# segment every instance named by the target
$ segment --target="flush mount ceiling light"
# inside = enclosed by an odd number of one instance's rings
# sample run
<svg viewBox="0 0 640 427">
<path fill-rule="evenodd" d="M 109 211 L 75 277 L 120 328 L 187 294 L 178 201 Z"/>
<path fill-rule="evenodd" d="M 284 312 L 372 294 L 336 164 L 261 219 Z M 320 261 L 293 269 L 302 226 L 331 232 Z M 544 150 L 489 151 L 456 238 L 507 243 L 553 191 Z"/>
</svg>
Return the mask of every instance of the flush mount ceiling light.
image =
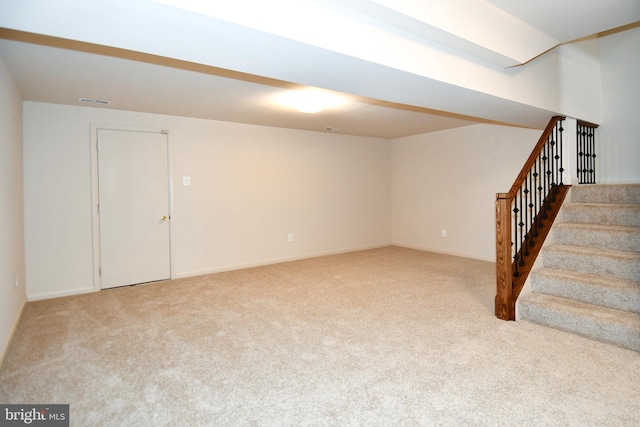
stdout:
<svg viewBox="0 0 640 427">
<path fill-rule="evenodd" d="M 279 96 L 278 103 L 289 108 L 293 108 L 301 112 L 308 114 L 313 114 L 328 109 L 337 107 L 345 103 L 344 98 L 334 93 L 317 89 L 306 89 L 302 90 L 287 92 Z"/>
</svg>

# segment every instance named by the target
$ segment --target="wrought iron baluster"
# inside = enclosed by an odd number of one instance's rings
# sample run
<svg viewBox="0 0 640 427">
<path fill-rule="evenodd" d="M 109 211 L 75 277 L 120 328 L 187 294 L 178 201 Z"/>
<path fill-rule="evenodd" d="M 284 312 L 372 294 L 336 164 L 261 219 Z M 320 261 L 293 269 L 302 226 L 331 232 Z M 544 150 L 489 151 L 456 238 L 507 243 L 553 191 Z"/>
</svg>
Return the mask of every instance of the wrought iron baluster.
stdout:
<svg viewBox="0 0 640 427">
<path fill-rule="evenodd" d="M 553 131 L 549 138 L 548 145 L 547 143 L 548 149 L 548 161 L 547 168 L 548 182 L 548 186 L 547 193 L 549 197 L 551 197 L 554 184 L 554 147 L 555 143 L 553 137 Z"/>
<path fill-rule="evenodd" d="M 588 130 L 584 127 L 583 136 L 583 158 L 582 183 L 588 183 L 589 181 L 588 173 L 589 155 L 589 145 Z"/>
<path fill-rule="evenodd" d="M 551 190 L 553 183 L 553 145 L 552 134 L 549 139 L 547 146 L 547 170 L 546 172 L 548 180 L 547 181 L 547 188 L 546 193 L 548 196 L 551 192 Z"/>
<path fill-rule="evenodd" d="M 549 145 L 547 140 L 543 148 L 543 152 L 542 163 L 544 169 L 543 184 L 543 188 L 542 192 L 543 200 L 542 199 L 543 205 L 547 201 L 549 192 L 549 172 L 550 174 L 549 167 Z M 546 211 L 542 210 L 542 218 L 546 219 L 547 215 Z"/>
<path fill-rule="evenodd" d="M 540 215 L 540 211 L 539 207 L 541 206 L 542 195 L 541 178 L 541 161 L 540 154 L 534 163 L 534 170 L 536 197 L 535 203 L 536 217 L 536 235 L 538 230 L 540 227 L 540 222 L 541 220 Z"/>
<path fill-rule="evenodd" d="M 595 147 L 595 130 L 598 126 L 584 122 L 578 121 L 577 132 L 577 170 L 578 182 L 581 184 L 596 184 L 595 173 L 596 166 L 595 162 L 596 158 Z"/>
<path fill-rule="evenodd" d="M 535 241 L 539 234 L 539 230 L 543 227 L 543 222 L 548 216 L 547 212 L 549 203 L 554 201 L 558 190 L 558 185 L 562 184 L 564 168 L 562 166 L 562 121 L 559 121 L 548 137 L 524 179 L 513 200 L 513 230 L 512 254 L 514 262 L 514 278 L 520 275 L 519 268 L 525 264 L 526 259 L 530 254 L 529 248 L 535 246 Z"/>
<path fill-rule="evenodd" d="M 590 175 L 590 179 L 589 182 L 591 183 L 595 183 L 595 160 L 596 156 L 595 149 L 595 128 L 590 128 L 590 148 L 591 158 L 590 156 L 591 162 L 591 166 L 589 170 Z"/>
<path fill-rule="evenodd" d="M 553 187 L 557 186 L 560 181 L 559 171 L 560 167 L 560 161 L 559 147 L 558 138 L 560 132 L 557 126 L 554 130 L 554 138 L 552 143 L 554 151 L 553 158 Z M 556 189 L 554 187 L 554 192 Z"/>
<path fill-rule="evenodd" d="M 587 128 L 587 152 L 586 150 L 587 156 L 587 163 L 585 167 L 586 182 L 591 184 L 592 160 L 591 156 L 592 150 L 592 140 L 591 129 Z"/>
<path fill-rule="evenodd" d="M 537 236 L 536 215 L 537 211 L 535 209 L 535 179 L 533 169 L 529 170 L 529 186 L 530 198 L 528 206 L 530 213 L 530 223 L 529 227 L 530 243 L 532 243 Z"/>
<path fill-rule="evenodd" d="M 497 226 L 496 232 L 498 275 L 498 290 L 496 298 L 496 314 L 501 318 L 513 319 L 515 299 L 532 267 L 532 263 L 539 250 L 539 239 L 544 239 L 548 232 L 545 220 L 555 218 L 557 212 L 551 210 L 548 205 L 557 199 L 557 194 L 564 198 L 567 190 L 563 184 L 563 174 L 565 170 L 562 164 L 563 136 L 562 122 L 564 118 L 554 117 L 552 126 L 548 126 L 544 133 L 544 137 L 539 140 L 509 193 L 499 193 L 496 204 Z M 507 265 L 509 252 L 511 257 L 510 266 L 512 283 L 504 279 L 508 274 Z M 502 237 L 510 235 L 508 243 L 511 247 L 510 253 Z M 509 209 L 512 223 L 510 225 L 508 217 Z"/>
<path fill-rule="evenodd" d="M 578 146 L 577 149 L 577 175 L 579 183 L 584 183 L 583 169 L 584 167 L 583 160 L 584 162 L 584 133 L 582 125 L 578 124 L 577 141 Z"/>
<path fill-rule="evenodd" d="M 519 197 L 518 195 L 519 203 L 519 220 L 518 224 L 520 231 L 520 235 L 521 249 L 523 244 L 524 240 L 525 233 L 524 228 L 525 223 L 523 221 L 523 190 L 521 185 L 519 192 Z M 519 262 L 520 266 L 524 266 L 524 250 L 521 250 L 521 254 Z"/>
<path fill-rule="evenodd" d="M 513 263 L 514 267 L 513 276 L 517 278 L 519 274 L 518 267 L 518 258 L 517 260 L 519 249 L 520 244 L 520 240 L 518 237 L 518 209 L 517 204 L 518 206 L 517 194 L 513 201 L 513 210 L 512 208 L 514 214 L 513 219 L 514 229 L 513 240 L 512 245 L 513 243 L 513 258 L 514 262 Z"/>
<path fill-rule="evenodd" d="M 559 146 L 559 185 L 564 185 L 563 180 L 563 174 L 565 170 L 563 166 L 563 161 L 562 157 L 563 151 L 563 132 L 564 130 L 562 126 L 562 122 L 560 122 L 560 125 L 557 139 Z"/>
<path fill-rule="evenodd" d="M 586 175 L 585 177 L 586 169 L 586 131 L 584 127 L 580 127 L 581 130 L 579 134 L 580 138 L 580 149 L 579 153 L 581 162 L 579 168 L 580 177 L 579 179 L 579 183 L 582 184 L 586 183 Z"/>
<path fill-rule="evenodd" d="M 530 219 L 529 196 L 528 177 L 523 181 L 524 205 L 523 209 L 525 213 L 524 216 L 524 223 L 526 227 L 524 230 L 525 236 L 523 243 L 523 253 L 525 257 L 529 255 L 529 251 L 530 227 Z"/>
</svg>

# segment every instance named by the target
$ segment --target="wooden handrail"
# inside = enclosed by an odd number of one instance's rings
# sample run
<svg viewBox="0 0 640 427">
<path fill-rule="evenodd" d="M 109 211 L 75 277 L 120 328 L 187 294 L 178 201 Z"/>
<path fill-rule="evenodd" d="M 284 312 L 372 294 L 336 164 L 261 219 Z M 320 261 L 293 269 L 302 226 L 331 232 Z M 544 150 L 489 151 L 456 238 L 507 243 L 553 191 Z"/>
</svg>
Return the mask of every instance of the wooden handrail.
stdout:
<svg viewBox="0 0 640 427">
<path fill-rule="evenodd" d="M 557 177 L 561 182 L 546 181 L 539 189 L 531 188 L 532 182 L 542 175 L 540 161 L 546 161 L 548 154 L 542 154 L 548 143 L 555 145 L 556 141 L 550 142 L 549 138 L 559 122 L 566 118 L 561 116 L 556 116 L 551 119 L 508 193 L 496 193 L 496 271 L 497 291 L 495 301 L 495 313 L 498 318 L 506 320 L 515 320 L 515 303 L 529 273 L 568 190 L 569 186 L 563 185 L 561 174 L 563 170 L 560 164 Z M 522 198 L 543 188 L 547 189 L 547 184 L 551 187 L 548 194 L 543 194 L 544 202 L 541 206 L 542 197 L 536 198 L 535 202 L 523 203 Z M 520 220 L 515 222 L 516 243 L 512 238 L 513 214 L 517 217 L 520 212 Z M 531 228 L 524 231 L 522 222 L 532 221 Z M 541 209 L 533 217 L 529 210 L 535 206 Z M 523 221 L 522 215 L 523 209 L 528 211 L 525 217 L 528 221 Z M 563 131 L 560 125 L 559 134 Z M 533 169 L 537 162 L 537 169 Z"/>
<path fill-rule="evenodd" d="M 577 124 L 583 126 L 596 129 L 597 128 L 599 128 L 599 126 L 600 125 L 596 124 L 582 120 L 577 120 Z"/>
<path fill-rule="evenodd" d="M 498 193 L 497 198 L 508 198 L 513 199 L 527 176 L 544 144 L 546 143 L 549 136 L 553 130 L 557 122 L 566 118 L 562 116 L 553 116 L 536 145 L 524 165 L 522 169 L 508 193 Z"/>
</svg>

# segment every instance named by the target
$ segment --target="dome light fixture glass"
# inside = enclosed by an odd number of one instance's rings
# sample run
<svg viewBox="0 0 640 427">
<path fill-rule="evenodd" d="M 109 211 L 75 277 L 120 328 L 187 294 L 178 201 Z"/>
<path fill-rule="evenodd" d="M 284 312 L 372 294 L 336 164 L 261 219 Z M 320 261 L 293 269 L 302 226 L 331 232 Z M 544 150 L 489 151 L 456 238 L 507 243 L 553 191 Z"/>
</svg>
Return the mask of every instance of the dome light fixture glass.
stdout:
<svg viewBox="0 0 640 427">
<path fill-rule="evenodd" d="M 293 91 L 283 94 L 280 98 L 280 103 L 284 105 L 306 114 L 314 114 L 324 110 L 336 107 L 344 103 L 345 102 L 343 98 L 336 94 L 318 89 L 306 89 L 304 90 Z"/>
</svg>

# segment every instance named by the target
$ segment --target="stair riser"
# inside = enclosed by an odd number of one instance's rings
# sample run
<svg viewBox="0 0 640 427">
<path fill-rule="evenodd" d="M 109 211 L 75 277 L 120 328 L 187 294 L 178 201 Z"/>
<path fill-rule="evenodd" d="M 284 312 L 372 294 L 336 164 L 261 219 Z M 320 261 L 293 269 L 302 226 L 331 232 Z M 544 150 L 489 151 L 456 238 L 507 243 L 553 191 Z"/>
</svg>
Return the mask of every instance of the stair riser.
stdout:
<svg viewBox="0 0 640 427">
<path fill-rule="evenodd" d="M 566 278 L 551 276 L 547 276 L 535 271 L 531 273 L 531 283 L 532 289 L 536 292 L 575 300 L 618 310 L 640 313 L 640 285 L 617 288 L 606 288 L 593 283 Z"/>
<path fill-rule="evenodd" d="M 523 301 L 519 307 L 520 319 L 530 321 L 568 332 L 580 335 L 603 342 L 613 344 L 621 347 L 640 352 L 640 336 L 637 330 L 623 325 L 600 322 L 591 318 L 587 318 L 571 313 L 558 311 L 528 303 Z"/>
<path fill-rule="evenodd" d="M 602 203 L 625 204 L 640 204 L 640 185 L 578 185 L 571 188 L 571 201 L 575 203 Z"/>
<path fill-rule="evenodd" d="M 628 258 L 616 258 L 598 255 L 599 254 L 577 254 L 570 252 L 547 250 L 542 251 L 543 265 L 549 268 L 561 269 L 589 274 L 595 274 L 606 277 L 615 277 L 624 279 L 637 280 L 640 278 L 640 263 L 638 259 Z"/>
<path fill-rule="evenodd" d="M 531 273 L 531 287 L 534 292 L 524 295 L 518 302 L 519 319 L 526 320 L 640 352 L 640 185 L 581 185 L 571 187 L 570 203 L 564 203 L 561 216 L 562 223 L 553 227 L 553 244 L 542 249 L 541 255 L 544 267 Z"/>
<path fill-rule="evenodd" d="M 619 206 L 611 205 L 607 206 L 603 205 L 596 205 L 582 204 L 578 205 L 572 204 L 568 204 L 563 207 L 562 216 L 563 222 L 568 223 L 594 224 L 609 225 L 631 226 L 640 227 L 640 206 L 635 206 L 629 205 Z"/>
<path fill-rule="evenodd" d="M 600 230 L 573 228 L 564 228 L 560 225 L 554 229 L 553 236 L 555 243 L 580 246 L 587 246 L 606 249 L 640 252 L 640 229 L 632 231 L 614 230 Z"/>
</svg>

